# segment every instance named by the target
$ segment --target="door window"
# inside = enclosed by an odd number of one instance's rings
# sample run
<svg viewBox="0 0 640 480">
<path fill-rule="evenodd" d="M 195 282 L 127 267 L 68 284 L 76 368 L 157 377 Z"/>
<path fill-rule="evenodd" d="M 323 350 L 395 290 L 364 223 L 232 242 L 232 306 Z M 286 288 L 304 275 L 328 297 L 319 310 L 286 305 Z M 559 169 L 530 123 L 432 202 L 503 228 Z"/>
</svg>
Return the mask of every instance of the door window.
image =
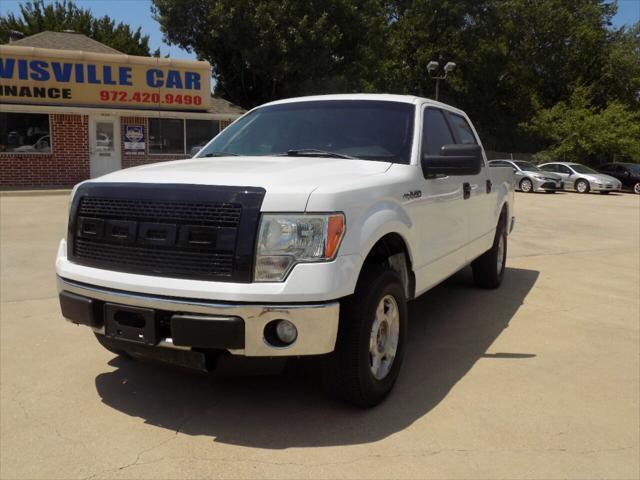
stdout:
<svg viewBox="0 0 640 480">
<path fill-rule="evenodd" d="M 545 165 L 540 167 L 542 170 L 550 172 L 558 172 L 558 165 L 556 164 L 548 164 L 550 165 Z"/>
<path fill-rule="evenodd" d="M 456 134 L 458 139 L 457 143 L 468 144 L 477 144 L 477 142 L 470 125 L 465 118 L 459 115 L 447 112 L 448 117 Z"/>
<path fill-rule="evenodd" d="M 427 108 L 424 113 L 424 117 L 422 137 L 422 151 L 423 155 L 439 155 L 442 147 L 448 145 L 455 143 L 451 132 L 442 111 L 434 108 Z"/>
<path fill-rule="evenodd" d="M 571 169 L 564 165 L 557 165 L 558 171 L 560 173 L 571 175 L 573 173 Z"/>
<path fill-rule="evenodd" d="M 112 152 L 114 149 L 114 126 L 113 122 L 96 122 L 96 150 L 102 152 Z"/>
</svg>

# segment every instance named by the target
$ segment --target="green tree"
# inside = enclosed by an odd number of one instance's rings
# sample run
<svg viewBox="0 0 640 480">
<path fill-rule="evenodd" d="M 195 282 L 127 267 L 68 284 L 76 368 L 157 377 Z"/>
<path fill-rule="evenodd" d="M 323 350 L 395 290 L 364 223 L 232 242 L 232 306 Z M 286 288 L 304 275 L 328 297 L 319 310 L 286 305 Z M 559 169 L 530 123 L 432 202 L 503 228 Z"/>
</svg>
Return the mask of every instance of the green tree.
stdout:
<svg viewBox="0 0 640 480">
<path fill-rule="evenodd" d="M 199 57 L 211 62 L 216 83 L 216 93 L 246 108 L 274 99 L 307 94 L 373 90 L 380 77 L 377 70 L 380 65 L 379 53 L 384 52 L 386 19 L 385 11 L 377 0 L 330 0 L 301 2 L 296 0 L 153 0 L 155 13 L 167 41 L 197 53 Z"/>
<path fill-rule="evenodd" d="M 612 101 L 604 108 L 599 108 L 593 105 L 591 88 L 580 86 L 575 89 L 568 101 L 562 101 L 550 108 L 539 110 L 531 121 L 523 125 L 524 129 L 539 137 L 549 146 L 537 156 L 541 159 L 548 159 L 584 162 L 596 165 L 606 161 L 611 161 L 617 156 L 622 156 L 640 163 L 640 111 L 631 109 L 617 100 Z"/>
<path fill-rule="evenodd" d="M 124 53 L 132 55 L 149 56 L 149 35 L 142 35 L 140 27 L 134 31 L 130 26 L 122 22 L 118 23 L 106 15 L 100 18 L 94 17 L 89 9 L 80 8 L 72 2 L 66 0 L 45 4 L 44 0 L 33 0 L 20 5 L 20 15 L 16 16 L 12 13 L 0 16 L 0 43 L 7 43 L 9 39 L 9 31 L 16 30 L 28 36 L 44 31 L 58 31 L 71 30 L 82 34 Z M 158 49 L 153 55 L 159 56 Z"/>
<path fill-rule="evenodd" d="M 388 58 L 387 68 L 394 91 L 427 95 L 433 95 L 434 84 L 426 74 L 426 64 L 431 60 L 455 61 L 459 67 L 441 89 L 442 99 L 466 110 L 478 126 L 486 146 L 490 149 L 524 151 L 536 148 L 536 142 L 518 125 L 534 116 L 538 106 L 547 107 L 567 98 L 577 84 L 597 82 L 607 57 L 610 21 L 616 6 L 599 0 L 492 0 L 401 0 L 396 2 L 397 21 L 392 24 L 392 53 Z"/>
<path fill-rule="evenodd" d="M 590 107 L 597 113 L 640 109 L 640 23 L 629 29 L 612 29 L 611 20 L 617 9 L 616 1 L 606 0 L 312 0 L 153 0 L 156 15 L 167 41 L 192 51 L 212 63 L 217 93 L 247 108 L 275 99 L 307 94 L 360 91 L 382 92 L 434 96 L 435 83 L 428 76 L 426 66 L 430 60 L 453 61 L 459 66 L 441 87 L 441 100 L 466 110 L 473 119 L 488 150 L 531 152 L 546 148 L 551 140 L 524 126 L 541 111 L 568 100 L 581 84 L 590 88 Z"/>
</svg>

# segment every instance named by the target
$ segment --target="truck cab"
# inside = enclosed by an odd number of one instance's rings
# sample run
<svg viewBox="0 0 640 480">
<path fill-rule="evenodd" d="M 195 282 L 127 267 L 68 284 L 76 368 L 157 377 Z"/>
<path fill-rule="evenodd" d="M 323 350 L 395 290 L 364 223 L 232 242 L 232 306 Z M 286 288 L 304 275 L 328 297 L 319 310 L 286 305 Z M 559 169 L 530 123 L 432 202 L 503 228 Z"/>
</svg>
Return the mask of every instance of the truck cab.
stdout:
<svg viewBox="0 0 640 480">
<path fill-rule="evenodd" d="M 116 353 L 150 357 L 203 369 L 230 355 L 260 358 L 322 356 L 328 387 L 342 399 L 363 407 L 375 406 L 387 396 L 399 374 L 408 333 L 406 304 L 470 263 L 476 284 L 484 288 L 497 288 L 503 280 L 509 234 L 513 227 L 513 171 L 509 168 L 489 168 L 480 139 L 464 111 L 420 97 L 364 94 L 307 97 L 277 101 L 253 109 L 217 135 L 192 159 L 159 163 L 118 171 L 77 185 L 72 192 L 67 238 L 61 240 L 55 265 L 63 317 L 73 323 L 89 326 L 103 345 Z"/>
</svg>

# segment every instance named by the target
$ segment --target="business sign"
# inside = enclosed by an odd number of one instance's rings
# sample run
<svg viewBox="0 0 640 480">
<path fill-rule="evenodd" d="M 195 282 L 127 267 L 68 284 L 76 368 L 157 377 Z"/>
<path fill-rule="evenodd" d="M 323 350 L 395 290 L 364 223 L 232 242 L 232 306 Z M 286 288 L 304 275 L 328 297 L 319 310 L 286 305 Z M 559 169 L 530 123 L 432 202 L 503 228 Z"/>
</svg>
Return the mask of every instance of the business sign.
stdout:
<svg viewBox="0 0 640 480">
<path fill-rule="evenodd" d="M 71 105 L 115 108 L 141 108 L 167 110 L 207 110 L 210 105 L 210 66 L 209 62 L 176 60 L 161 58 L 47 49 L 6 45 L 0 45 L 0 103 Z"/>
<path fill-rule="evenodd" d="M 145 152 L 145 142 L 144 125 L 124 125 L 124 146 L 125 154 L 132 155 L 143 155 Z"/>
</svg>

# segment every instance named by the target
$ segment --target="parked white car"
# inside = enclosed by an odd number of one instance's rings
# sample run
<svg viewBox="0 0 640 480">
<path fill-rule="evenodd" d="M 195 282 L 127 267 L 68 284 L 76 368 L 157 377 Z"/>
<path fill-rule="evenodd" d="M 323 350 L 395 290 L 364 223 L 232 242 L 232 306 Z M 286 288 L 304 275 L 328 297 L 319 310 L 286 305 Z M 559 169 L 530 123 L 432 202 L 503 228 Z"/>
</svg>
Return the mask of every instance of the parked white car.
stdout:
<svg viewBox="0 0 640 480">
<path fill-rule="evenodd" d="M 589 167 L 582 164 L 569 162 L 551 162 L 539 165 L 540 169 L 546 172 L 551 172 L 560 176 L 563 180 L 565 190 L 573 190 L 579 193 L 599 192 L 606 195 L 612 191 L 620 191 L 622 187 L 621 182 L 613 177 L 596 171 Z"/>
<path fill-rule="evenodd" d="M 328 384 L 342 399 L 367 408 L 383 401 L 399 375 L 407 339 L 407 303 L 470 263 L 477 286 L 497 289 L 504 277 L 508 235 L 514 225 L 512 169 L 488 167 L 482 145 L 466 113 L 447 105 L 418 97 L 386 95 L 332 95 L 284 100 L 257 107 L 222 131 L 194 159 L 160 163 L 117 172 L 79 184 L 73 191 L 67 238 L 59 244 L 56 267 L 62 313 L 70 322 L 91 326 L 100 342 L 110 350 L 206 369 L 221 355 L 280 358 L 323 354 Z"/>
</svg>

